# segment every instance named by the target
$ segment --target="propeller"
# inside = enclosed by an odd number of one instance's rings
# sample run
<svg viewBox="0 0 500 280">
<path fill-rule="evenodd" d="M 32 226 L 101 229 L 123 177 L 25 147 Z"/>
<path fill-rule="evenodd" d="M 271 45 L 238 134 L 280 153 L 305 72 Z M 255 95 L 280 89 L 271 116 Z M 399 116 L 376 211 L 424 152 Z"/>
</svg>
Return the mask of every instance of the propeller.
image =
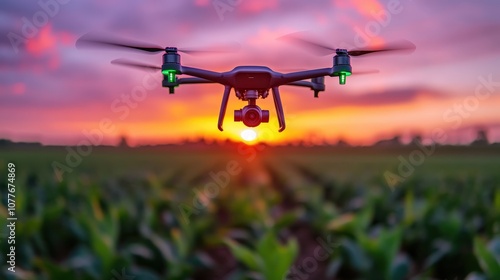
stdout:
<svg viewBox="0 0 500 280">
<path fill-rule="evenodd" d="M 359 49 L 349 50 L 348 53 L 351 56 L 360 56 L 368 54 L 384 52 L 403 51 L 410 53 L 414 51 L 416 47 L 412 42 L 405 40 L 401 40 L 394 42 L 385 44 L 381 46 L 377 47 L 373 47 L 365 49 Z M 321 43 L 308 39 L 300 37 L 295 34 L 290 34 L 279 38 L 292 43 L 309 49 L 319 55 L 327 55 L 332 54 L 336 52 L 337 48 Z"/>
<path fill-rule="evenodd" d="M 161 67 L 146 64 L 129 60 L 123 59 L 116 59 L 112 61 L 111 60 L 111 64 L 119 65 L 137 68 L 144 70 L 161 70 Z"/>
<path fill-rule="evenodd" d="M 398 41 L 386 44 L 380 47 L 376 47 L 367 49 L 357 49 L 348 51 L 349 56 L 360 56 L 373 53 L 388 52 L 402 52 L 411 53 L 415 51 L 416 47 L 412 42 L 405 40 L 401 40 L 399 41 Z"/>
<path fill-rule="evenodd" d="M 156 53 L 165 52 L 167 48 L 152 44 L 145 43 L 141 42 L 122 39 L 116 39 L 102 38 L 88 35 L 84 35 L 77 40 L 76 45 L 78 47 L 101 47 L 118 48 L 136 50 L 149 53 Z M 233 43 L 231 44 L 221 45 L 202 48 L 177 48 L 177 51 L 192 55 L 195 55 L 207 53 L 223 53 L 234 52 L 240 49 L 241 46 L 237 43 Z"/>
</svg>

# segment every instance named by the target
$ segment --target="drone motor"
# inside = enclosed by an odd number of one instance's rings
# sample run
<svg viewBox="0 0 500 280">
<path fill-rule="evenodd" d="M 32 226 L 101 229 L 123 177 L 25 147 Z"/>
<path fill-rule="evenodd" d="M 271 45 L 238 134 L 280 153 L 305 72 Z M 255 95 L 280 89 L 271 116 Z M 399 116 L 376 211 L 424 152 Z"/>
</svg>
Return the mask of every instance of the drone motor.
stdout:
<svg viewBox="0 0 500 280">
<path fill-rule="evenodd" d="M 161 68 L 162 70 L 163 78 L 162 87 L 169 87 L 169 93 L 172 94 L 174 93 L 174 88 L 179 85 L 177 81 L 176 74 L 181 72 L 180 56 L 177 52 L 177 48 L 173 47 L 167 47 L 163 56 L 163 64 Z"/>
<path fill-rule="evenodd" d="M 348 51 L 345 49 L 336 49 L 336 54 L 333 59 L 333 72 L 331 76 L 338 76 L 339 78 L 339 84 L 344 85 L 346 82 L 346 77 L 351 75 L 352 73 L 352 68 L 350 64 L 350 57 Z"/>
</svg>

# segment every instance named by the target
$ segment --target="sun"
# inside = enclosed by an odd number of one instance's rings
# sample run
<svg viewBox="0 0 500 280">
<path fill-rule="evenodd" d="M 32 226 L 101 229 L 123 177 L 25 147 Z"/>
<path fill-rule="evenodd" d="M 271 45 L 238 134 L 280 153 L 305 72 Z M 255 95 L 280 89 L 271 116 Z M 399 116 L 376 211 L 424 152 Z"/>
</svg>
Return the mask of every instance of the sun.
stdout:
<svg viewBox="0 0 500 280">
<path fill-rule="evenodd" d="M 254 130 L 250 129 L 246 129 L 242 131 L 240 135 L 243 140 L 249 142 L 253 141 L 257 138 L 257 134 Z"/>
</svg>

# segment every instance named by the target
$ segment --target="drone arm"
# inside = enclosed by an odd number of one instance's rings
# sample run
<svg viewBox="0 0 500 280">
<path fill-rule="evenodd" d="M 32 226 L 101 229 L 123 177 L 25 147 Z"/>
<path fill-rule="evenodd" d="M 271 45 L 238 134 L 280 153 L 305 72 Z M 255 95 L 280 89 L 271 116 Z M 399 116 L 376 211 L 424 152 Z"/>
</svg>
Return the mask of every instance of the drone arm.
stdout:
<svg viewBox="0 0 500 280">
<path fill-rule="evenodd" d="M 198 84 L 211 83 L 215 83 L 215 82 L 208 80 L 200 78 L 195 77 L 191 77 L 189 78 L 179 78 L 177 81 L 177 82 L 179 85 L 184 84 Z"/>
<path fill-rule="evenodd" d="M 317 78 L 312 78 L 311 81 L 297 81 L 286 84 L 286 85 L 302 87 L 306 87 L 309 88 L 314 91 L 314 96 L 316 99 L 319 95 L 319 92 L 321 92 L 325 90 L 324 77 L 315 77 Z"/>
<path fill-rule="evenodd" d="M 327 76 L 331 75 L 333 71 L 333 68 L 323 68 L 319 69 L 316 69 L 304 71 L 295 72 L 284 74 L 277 80 L 277 86 L 282 85 L 284 85 L 303 80 Z"/>
<path fill-rule="evenodd" d="M 226 84 L 226 80 L 223 75 L 222 73 L 216 72 L 211 71 L 197 68 L 182 66 L 181 69 L 181 73 L 179 74 L 184 74 L 199 78 L 210 81 L 214 83 Z"/>
<path fill-rule="evenodd" d="M 284 85 L 290 86 L 305 87 L 312 89 L 314 89 L 314 84 L 312 82 L 308 81 L 294 81 L 296 82 L 292 82 Z"/>
</svg>

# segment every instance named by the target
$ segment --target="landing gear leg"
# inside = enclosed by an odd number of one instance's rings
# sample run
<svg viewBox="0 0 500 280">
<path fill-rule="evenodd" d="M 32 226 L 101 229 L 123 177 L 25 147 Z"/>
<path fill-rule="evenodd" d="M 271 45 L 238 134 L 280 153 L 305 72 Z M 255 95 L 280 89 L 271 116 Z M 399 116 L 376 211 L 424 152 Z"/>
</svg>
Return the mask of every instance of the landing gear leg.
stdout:
<svg viewBox="0 0 500 280">
<path fill-rule="evenodd" d="M 273 99 L 274 101 L 278 119 L 279 125 L 279 130 L 277 131 L 281 132 L 286 129 L 285 119 L 282 105 L 280 96 L 279 89 L 278 87 L 273 87 L 272 90 Z"/>
<path fill-rule="evenodd" d="M 231 87 L 229 86 L 225 86 L 225 88 L 223 96 L 221 105 L 220 110 L 218 121 L 218 129 L 221 131 L 223 131 L 223 123 L 226 110 L 230 93 L 231 89 Z"/>
</svg>

